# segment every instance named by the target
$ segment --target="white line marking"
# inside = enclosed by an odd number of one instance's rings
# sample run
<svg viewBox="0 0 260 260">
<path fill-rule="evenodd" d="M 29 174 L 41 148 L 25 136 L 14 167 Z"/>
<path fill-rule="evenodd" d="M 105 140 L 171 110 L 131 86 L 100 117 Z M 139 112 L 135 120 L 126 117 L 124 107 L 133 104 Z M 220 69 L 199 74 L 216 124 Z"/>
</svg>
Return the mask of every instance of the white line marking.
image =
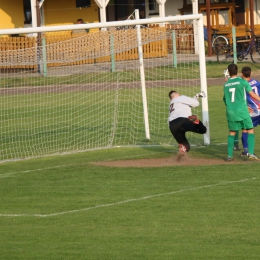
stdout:
<svg viewBox="0 0 260 260">
<path fill-rule="evenodd" d="M 209 188 L 221 185 L 225 185 L 235 183 L 244 182 L 254 180 L 260 178 L 258 177 L 253 177 L 253 178 L 234 181 L 230 181 L 213 184 L 212 185 L 208 185 L 187 189 L 165 193 L 147 196 L 139 198 L 134 199 L 130 199 L 113 203 L 97 205 L 96 206 L 80 209 L 61 212 L 50 214 L 0 214 L 0 217 L 47 217 L 51 217 L 60 215 L 64 215 L 74 213 L 86 211 L 94 209 L 109 207 L 132 202 L 150 199 L 174 194 L 180 193 L 188 191 L 193 191 L 206 188 Z"/>
<path fill-rule="evenodd" d="M 70 166 L 75 166 L 72 164 L 70 165 L 62 165 L 50 167 L 44 168 L 35 169 L 22 171 L 18 172 L 14 172 L 6 173 L 0 175 L 0 178 L 6 178 L 11 176 L 11 175 L 24 173 L 28 173 L 38 171 L 48 170 L 58 168 Z"/>
<path fill-rule="evenodd" d="M 63 165 L 55 166 L 51 167 L 43 168 L 28 170 L 17 172 L 12 172 L 8 173 L 0 174 L 0 178 L 7 178 L 11 176 L 12 175 L 17 174 L 28 173 L 38 171 L 48 170 L 57 168 L 66 167 L 75 166 L 75 164 L 66 164 L 68 165 Z M 126 159 L 144 156 L 146 155 L 150 155 L 153 153 L 145 153 L 147 154 L 133 155 L 127 156 L 117 157 L 117 161 L 119 159 Z M 109 160 L 104 160 L 107 161 L 113 161 L 116 159 L 107 159 Z"/>
</svg>

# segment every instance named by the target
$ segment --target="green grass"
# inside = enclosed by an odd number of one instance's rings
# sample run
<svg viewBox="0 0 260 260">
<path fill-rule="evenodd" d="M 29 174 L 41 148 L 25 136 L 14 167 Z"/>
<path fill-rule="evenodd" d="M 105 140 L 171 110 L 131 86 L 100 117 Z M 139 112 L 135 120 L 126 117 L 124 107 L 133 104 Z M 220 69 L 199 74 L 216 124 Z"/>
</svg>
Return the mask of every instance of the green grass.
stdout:
<svg viewBox="0 0 260 260">
<path fill-rule="evenodd" d="M 63 85 L 79 84 L 80 82 L 84 83 L 92 83 L 117 82 L 120 77 L 120 82 L 131 82 L 140 81 L 140 72 L 137 70 L 127 70 L 129 71 L 107 72 L 94 72 L 83 74 L 79 74 L 64 76 L 48 76 L 44 77 L 36 73 L 32 76 L 22 77 L 2 77 L 0 80 L 0 88 L 11 88 L 14 86 L 18 87 L 29 86 L 45 86 L 58 84 Z M 147 68 L 145 72 L 145 76 L 147 81 L 157 80 L 178 79 L 198 79 L 198 73 L 192 73 L 191 67 L 195 67 L 197 71 L 200 63 L 196 62 L 189 62 L 189 66 L 185 63 L 179 63 L 177 69 L 172 66 L 164 66 L 152 68 Z M 207 65 L 207 77 L 210 78 L 223 77 L 223 67 L 225 70 L 230 63 L 224 63 L 220 64 L 215 61 L 208 61 L 206 65 Z M 241 62 L 237 64 L 240 70 L 244 66 L 250 66 L 253 74 L 255 73 L 259 74 L 260 64 L 249 62 Z"/>
<path fill-rule="evenodd" d="M 258 237 L 259 223 L 259 178 L 257 172 L 260 164 L 204 166 L 193 167 L 127 168 L 113 168 L 91 165 L 91 162 L 104 160 L 168 156 L 174 152 L 170 149 L 117 149 L 93 152 L 69 156 L 33 160 L 1 165 L 1 214 L 24 214 L 22 215 L 1 216 L 1 259 L 258 259 L 260 249 Z M 195 150 L 198 156 L 203 156 L 204 152 L 214 154 L 217 149 L 219 154 L 223 148 L 213 147 Z M 34 216 L 42 213 L 44 217 Z"/>
<path fill-rule="evenodd" d="M 0 164 L 0 226 L 0 259 L 45 259 L 78 259 L 117 260 L 148 259 L 181 259 L 213 259 L 220 260 L 259 259 L 260 252 L 259 229 L 259 216 L 260 212 L 259 201 L 260 194 L 259 163 L 223 164 L 211 166 L 164 167 L 150 168 L 120 168 L 92 165 L 93 162 L 112 160 L 122 160 L 144 158 L 172 157 L 176 152 L 176 147 L 160 147 L 128 148 L 117 148 L 60 156 L 54 156 Z M 211 144 L 206 147 L 192 147 L 189 156 L 208 159 L 214 158 L 222 160 L 227 156 L 226 143 L 228 133 L 221 85 L 208 88 Z M 260 154 L 259 138 L 260 130 L 256 127 L 256 154 Z M 239 153 L 235 153 L 235 161 L 242 162 Z M 218 71 L 222 72 L 221 66 Z"/>
<path fill-rule="evenodd" d="M 207 78 L 214 78 L 223 77 L 223 70 L 227 68 L 230 63 L 223 63 L 219 64 L 216 62 L 208 61 L 206 65 L 207 74 Z M 248 66 L 251 67 L 252 73 L 252 75 L 257 74 L 259 74 L 260 65 L 259 63 L 245 62 L 239 62 L 237 63 L 238 69 L 238 76 L 239 74 L 240 76 L 242 67 Z"/>
<path fill-rule="evenodd" d="M 90 73 L 83 75 L 60 77 L 36 77 L 34 81 L 30 77 L 22 79 L 16 78 L 0 78 L 0 85 L 5 82 L 3 86 L 10 87 L 16 84 L 20 86 L 60 84 L 66 89 L 67 84 L 74 84 L 76 80 L 79 84 L 72 90 L 59 93 L 54 92 L 14 95 L 0 95 L 0 116 L 1 128 L 0 151 L 9 151 L 0 153 L 0 161 L 17 158 L 40 156 L 47 154 L 65 153 L 69 151 L 80 151 L 100 147 L 123 145 L 137 145 L 148 144 L 145 138 L 142 113 L 143 109 L 140 89 L 135 84 L 135 88 L 118 89 L 97 91 L 93 89 L 82 91 L 77 91 L 77 86 L 81 84 L 90 83 L 98 78 L 103 83 L 105 79 L 116 80 L 121 72 L 120 80 L 137 80 L 140 75 L 132 75 L 133 71 L 115 72 L 115 77 L 109 77 L 107 72 L 98 73 L 99 77 Z M 152 144 L 167 144 L 171 138 L 166 122 L 167 118 L 168 102 L 167 94 L 171 88 L 159 86 L 163 83 L 159 81 L 157 86 L 147 89 L 148 102 L 152 100 L 148 105 L 150 128 Z M 178 64 L 177 69 L 170 66 L 156 68 L 156 73 L 151 69 L 146 70 L 147 81 L 166 79 L 170 78 L 181 79 L 187 77 L 194 78 L 198 77 L 198 63 L 194 63 L 188 65 L 183 63 Z M 223 77 L 223 71 L 227 66 L 214 62 L 207 62 L 207 77 Z M 197 87 L 182 88 L 180 93 L 190 95 L 200 90 L 198 85 Z M 259 64 L 243 63 L 243 66 L 252 66 L 253 73 L 258 71 Z M 218 95 L 222 97 L 221 87 Z M 215 135 L 211 135 L 213 141 L 215 141 Z M 213 98 L 211 103 L 217 101 Z M 239 69 L 243 67 L 241 62 Z M 217 114 L 221 111 L 217 108 Z M 158 132 L 158 126 L 162 127 Z M 113 128 L 114 123 L 117 127 Z M 91 141 L 98 140 L 98 142 Z"/>
<path fill-rule="evenodd" d="M 32 77 L 32 73 L 28 73 L 28 77 L 6 77 L 6 76 L 0 79 L 0 87 L 11 88 L 15 85 L 16 87 L 31 86 L 47 86 L 56 84 L 63 85 L 79 84 L 80 82 L 85 84 L 110 82 L 117 82 L 120 77 L 120 82 L 131 82 L 140 81 L 140 73 L 138 69 L 129 69 L 129 70 L 113 72 L 114 73 L 101 71 L 102 72 L 93 72 L 74 74 L 66 76 L 43 76 L 34 72 L 34 74 Z M 186 63 L 179 63 L 177 69 L 172 66 L 160 66 L 152 68 L 146 68 L 145 73 L 146 80 L 156 80 L 179 79 L 197 79 L 197 73 L 193 74 L 189 67 L 193 66 L 197 69 L 199 66 L 199 62 L 191 62 L 188 68 Z"/>
<path fill-rule="evenodd" d="M 3 151 L 0 155 L 0 160 L 4 160 L 61 153 L 71 151 L 79 151 L 108 146 L 110 139 L 113 146 L 122 145 L 146 144 L 144 129 L 142 97 L 140 91 L 128 89 L 127 90 L 93 91 L 62 93 L 55 93 L 27 95 L 3 95 L 0 99 L 0 108 L 1 135 L 0 150 Z M 163 112 L 168 110 L 168 98 L 165 94 L 169 90 L 158 88 L 161 96 L 148 106 L 153 111 L 151 119 L 151 138 L 154 144 L 158 144 L 163 140 L 168 142 L 171 137 L 166 123 L 167 115 Z M 153 95 L 148 89 L 147 96 Z M 115 104 L 116 97 L 118 97 L 118 103 Z M 151 91 L 156 91 L 155 87 Z M 160 130 L 157 126 L 162 126 Z"/>
</svg>

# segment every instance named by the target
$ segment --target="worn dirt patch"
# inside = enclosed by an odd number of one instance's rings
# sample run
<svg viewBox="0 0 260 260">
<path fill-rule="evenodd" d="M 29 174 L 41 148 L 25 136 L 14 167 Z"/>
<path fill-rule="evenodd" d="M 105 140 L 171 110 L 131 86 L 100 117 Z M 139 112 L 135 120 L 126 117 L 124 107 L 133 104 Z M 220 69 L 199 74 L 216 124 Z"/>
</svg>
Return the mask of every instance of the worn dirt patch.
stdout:
<svg viewBox="0 0 260 260">
<path fill-rule="evenodd" d="M 98 165 L 100 165 L 112 167 L 152 167 L 173 166 L 192 166 L 211 165 L 232 164 L 236 164 L 247 163 L 247 161 L 237 160 L 236 160 L 232 162 L 225 162 L 223 158 L 223 160 L 219 159 L 212 159 L 194 158 L 190 157 L 186 154 L 182 154 L 178 153 L 176 156 L 167 158 L 142 159 L 132 160 L 125 160 L 111 161 L 97 162 L 93 164 Z"/>
</svg>

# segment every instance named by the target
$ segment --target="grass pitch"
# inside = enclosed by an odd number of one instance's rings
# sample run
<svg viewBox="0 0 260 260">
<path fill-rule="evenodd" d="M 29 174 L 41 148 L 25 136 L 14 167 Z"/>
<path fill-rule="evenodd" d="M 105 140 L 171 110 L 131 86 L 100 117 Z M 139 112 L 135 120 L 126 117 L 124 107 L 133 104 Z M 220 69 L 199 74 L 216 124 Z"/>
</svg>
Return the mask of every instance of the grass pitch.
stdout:
<svg viewBox="0 0 260 260">
<path fill-rule="evenodd" d="M 232 165 L 227 164 L 214 166 L 142 168 L 115 168 L 91 165 L 92 161 L 168 156 L 176 151 L 172 149 L 127 149 L 122 148 L 84 153 L 71 156 L 45 158 L 1 165 L 1 207 L 0 211 L 1 229 L 1 259 L 258 259 L 260 251 L 258 235 L 259 225 L 259 163 Z M 211 146 L 213 147 L 193 149 L 193 154 L 200 157 L 205 153 L 222 155 L 226 152 L 223 146 Z"/>
<path fill-rule="evenodd" d="M 176 153 L 176 147 L 148 147 L 144 148 L 117 148 L 62 156 L 41 158 L 0 164 L 0 221 L 1 225 L 0 236 L 0 259 L 56 259 L 95 259 L 100 260 L 113 259 L 150 259 L 206 259 L 259 259 L 260 252 L 259 225 L 260 208 L 259 203 L 260 192 L 259 163 L 254 162 L 232 165 L 227 163 L 213 166 L 162 167 L 152 168 L 122 168 L 98 166 L 91 163 L 100 161 L 147 158 L 169 157 Z M 227 128 L 221 86 L 208 88 L 209 101 L 211 145 L 207 147 L 193 148 L 188 156 L 207 159 L 211 158 L 224 159 L 226 155 Z M 256 155 L 260 154 L 260 130 L 256 127 Z M 238 151 L 234 155 L 237 161 L 241 160 Z"/>
</svg>

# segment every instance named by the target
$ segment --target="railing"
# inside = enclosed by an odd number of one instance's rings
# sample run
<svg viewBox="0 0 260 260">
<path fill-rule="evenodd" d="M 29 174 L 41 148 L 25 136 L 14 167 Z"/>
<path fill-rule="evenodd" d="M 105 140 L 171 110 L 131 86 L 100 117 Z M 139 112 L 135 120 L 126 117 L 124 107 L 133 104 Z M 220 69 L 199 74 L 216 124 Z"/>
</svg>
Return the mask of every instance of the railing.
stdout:
<svg viewBox="0 0 260 260">
<path fill-rule="evenodd" d="M 133 47 L 133 42 L 136 42 L 136 32 L 134 29 L 122 30 L 116 30 L 102 31 L 91 29 L 88 34 L 84 32 L 76 33 L 72 33 L 72 31 L 48 32 L 40 36 L 45 40 L 46 49 L 45 53 L 46 57 L 46 64 L 48 67 L 69 65 L 88 64 L 98 62 L 111 62 L 111 35 L 113 35 L 114 46 L 117 46 L 115 50 L 115 60 L 120 61 L 138 59 L 138 47 Z M 142 42 L 150 42 L 143 45 L 143 58 L 149 58 L 164 57 L 172 52 L 172 37 L 167 37 L 160 38 L 160 34 L 175 32 L 177 53 L 194 53 L 194 46 L 193 29 L 192 25 L 182 24 L 166 24 L 164 28 L 157 25 L 142 28 Z M 37 44 L 37 37 L 25 37 L 0 37 L 0 68 L 37 68 L 40 53 L 37 54 L 38 46 L 42 47 L 42 40 L 38 38 Z M 128 49 L 121 49 L 120 41 L 124 41 L 124 47 L 128 41 Z M 151 34 L 154 34 L 155 41 L 147 41 Z"/>
</svg>

